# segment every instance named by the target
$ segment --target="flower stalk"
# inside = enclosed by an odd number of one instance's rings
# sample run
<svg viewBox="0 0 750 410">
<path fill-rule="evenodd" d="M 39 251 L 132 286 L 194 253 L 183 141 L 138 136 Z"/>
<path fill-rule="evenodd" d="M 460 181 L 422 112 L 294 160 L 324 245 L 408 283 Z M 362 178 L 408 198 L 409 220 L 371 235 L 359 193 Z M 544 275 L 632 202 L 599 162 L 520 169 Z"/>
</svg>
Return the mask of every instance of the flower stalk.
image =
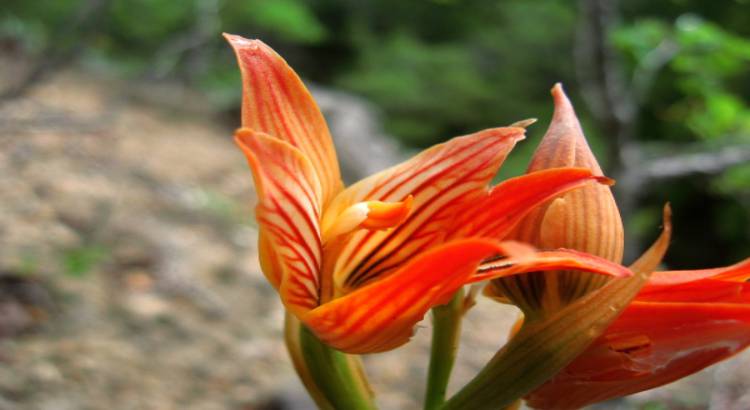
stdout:
<svg viewBox="0 0 750 410">
<path fill-rule="evenodd" d="M 464 292 L 461 288 L 454 296 L 449 303 L 432 308 L 433 324 L 432 342 L 424 406 L 424 410 L 434 410 L 439 409 L 446 399 L 447 388 L 458 350 L 462 321 L 465 310 L 464 301 Z"/>
<path fill-rule="evenodd" d="M 362 410 L 375 410 L 376 408 L 370 388 L 360 364 L 357 358 L 343 353 L 328 346 L 317 338 L 306 326 L 300 325 L 299 336 L 300 349 L 308 371 L 316 388 L 323 400 L 316 398 L 316 404 L 322 408 Z M 311 392 L 312 397 L 316 396 L 315 392 Z"/>
</svg>

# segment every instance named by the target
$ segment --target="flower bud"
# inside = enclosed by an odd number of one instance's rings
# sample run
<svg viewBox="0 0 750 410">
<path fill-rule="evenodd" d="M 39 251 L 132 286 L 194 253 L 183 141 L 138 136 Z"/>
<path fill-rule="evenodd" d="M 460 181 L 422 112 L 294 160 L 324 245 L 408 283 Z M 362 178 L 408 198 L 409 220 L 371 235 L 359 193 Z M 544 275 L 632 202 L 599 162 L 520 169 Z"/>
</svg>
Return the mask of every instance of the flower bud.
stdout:
<svg viewBox="0 0 750 410">
<path fill-rule="evenodd" d="M 538 207 L 519 223 L 510 238 L 526 242 L 543 249 L 568 248 L 596 255 L 617 263 L 622 261 L 624 242 L 622 221 L 610 187 L 602 184 L 591 184 L 562 195 Z M 554 311 L 604 284 L 609 278 L 576 271 L 553 271 L 498 280 L 487 291 L 492 296 L 509 299 L 526 311 Z M 574 110 L 560 84 L 556 84 L 552 90 L 555 108 L 551 124 L 533 157 L 527 171 L 531 172 L 560 167 L 585 167 L 597 175 L 602 175 L 602 171 L 586 141 Z"/>
</svg>

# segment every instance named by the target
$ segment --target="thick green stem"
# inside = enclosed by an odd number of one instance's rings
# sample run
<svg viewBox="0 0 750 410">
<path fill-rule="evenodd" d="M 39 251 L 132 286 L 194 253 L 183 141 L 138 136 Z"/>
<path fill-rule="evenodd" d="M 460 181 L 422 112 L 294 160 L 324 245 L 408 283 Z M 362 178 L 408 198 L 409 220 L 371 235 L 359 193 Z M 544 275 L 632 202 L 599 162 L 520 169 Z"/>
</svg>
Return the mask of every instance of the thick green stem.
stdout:
<svg viewBox="0 0 750 410">
<path fill-rule="evenodd" d="M 449 303 L 432 309 L 433 319 L 433 327 L 432 342 L 427 384 L 424 407 L 425 410 L 436 410 L 445 402 L 447 387 L 454 364 L 459 342 L 462 318 L 464 313 L 464 293 L 462 289 L 457 292 Z"/>
<path fill-rule="evenodd" d="M 310 331 L 302 325 L 299 335 L 299 339 L 302 355 L 306 363 L 307 368 L 314 383 L 327 400 L 335 409 L 372 410 L 376 409 L 370 390 L 361 368 L 356 358 L 343 353 L 328 346 L 322 342 Z"/>
</svg>

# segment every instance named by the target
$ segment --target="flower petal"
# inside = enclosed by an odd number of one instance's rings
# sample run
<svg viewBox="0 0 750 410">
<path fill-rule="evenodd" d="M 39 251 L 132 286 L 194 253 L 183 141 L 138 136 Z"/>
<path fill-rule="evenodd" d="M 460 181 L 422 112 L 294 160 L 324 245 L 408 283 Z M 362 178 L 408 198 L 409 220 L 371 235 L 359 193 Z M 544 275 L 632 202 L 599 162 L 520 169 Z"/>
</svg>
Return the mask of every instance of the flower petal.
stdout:
<svg viewBox="0 0 750 410">
<path fill-rule="evenodd" d="M 327 125 L 316 103 L 298 76 L 276 52 L 259 40 L 250 40 L 236 35 L 224 34 L 236 53 L 243 79 L 242 126 L 267 134 L 284 141 L 297 148 L 309 158 L 321 186 L 323 205 L 327 204 L 342 188 L 342 184 L 335 151 Z"/>
<path fill-rule="evenodd" d="M 391 275 L 324 304 L 303 316 L 302 320 L 320 339 L 337 349 L 350 353 L 370 353 L 390 350 L 407 342 L 413 334 L 413 328 L 431 307 L 445 303 L 466 281 L 473 274 L 481 260 L 499 251 L 498 245 L 492 240 L 468 239 L 448 243 L 421 254 Z"/>
<path fill-rule="evenodd" d="M 506 180 L 493 187 L 485 198 L 478 201 L 470 208 L 457 215 L 455 236 L 478 236 L 504 239 L 520 220 L 537 206 L 550 199 L 565 192 L 575 189 L 580 189 L 594 181 L 606 184 L 612 183 L 609 178 L 593 175 L 589 170 L 582 168 L 558 168 L 535 172 Z"/>
<path fill-rule="evenodd" d="M 516 242 L 508 241 L 502 243 L 503 253 L 511 256 L 484 262 L 480 266 L 475 275 L 471 279 L 471 283 L 530 272 L 566 269 L 572 269 L 621 278 L 632 276 L 632 272 L 628 268 L 593 255 L 566 249 L 562 249 L 551 251 L 519 252 L 516 247 L 520 244 Z M 487 293 L 492 293 L 492 289 L 499 284 L 493 281 L 486 289 Z"/>
<path fill-rule="evenodd" d="M 392 228 L 402 223 L 407 217 L 411 210 L 413 202 L 413 198 L 410 194 L 405 200 L 393 202 L 373 201 L 359 202 L 350 206 L 340 213 L 335 219 L 331 218 L 327 220 L 328 224 L 322 226 L 322 236 L 324 245 L 337 237 L 351 232 L 357 229 L 385 229 Z"/>
<path fill-rule="evenodd" d="M 344 294 L 373 280 L 393 272 L 407 260 L 437 244 L 444 242 L 448 229 L 454 221 L 457 210 L 466 204 L 486 195 L 487 185 L 515 143 L 523 138 L 524 128 L 497 128 L 454 139 L 426 150 L 410 160 L 361 181 L 347 189 L 334 199 L 323 218 L 323 227 L 327 225 L 351 205 L 359 202 L 375 200 L 389 202 L 403 201 L 409 194 L 413 196 L 412 210 L 404 222 L 391 230 L 360 230 L 352 233 L 337 245 L 325 248 L 326 259 L 336 261 L 335 266 L 326 267 L 325 277 L 333 277 L 337 294 Z"/>
<path fill-rule="evenodd" d="M 599 339 L 565 369 L 527 398 L 530 407 L 542 409 L 576 409 L 589 404 L 639 392 L 666 384 L 694 373 L 710 365 L 727 358 L 750 345 L 750 299 L 746 299 L 745 304 L 689 303 L 665 303 L 633 302 Z"/>
<path fill-rule="evenodd" d="M 655 272 L 652 276 L 647 286 L 644 290 L 655 288 L 662 286 L 670 286 L 694 281 L 702 279 L 710 278 L 731 281 L 744 282 L 750 280 L 750 258 L 749 258 L 730 266 L 719 268 L 699 270 L 689 270 L 671 271 Z"/>
<path fill-rule="evenodd" d="M 263 268 L 272 267 L 272 282 L 279 284 L 281 297 L 288 309 L 297 314 L 316 307 L 319 301 L 321 250 L 319 222 L 321 191 L 312 167 L 306 156 L 290 144 L 262 133 L 241 128 L 236 134 L 235 140 L 245 154 L 252 170 L 259 199 L 255 215 L 261 230 L 261 260 L 266 261 Z"/>
<path fill-rule="evenodd" d="M 746 283 L 750 275 L 750 259 L 727 267 L 701 270 L 655 272 L 656 278 L 651 279 L 638 295 L 638 300 L 645 301 L 674 302 L 694 302 L 749 303 L 750 284 Z"/>
</svg>

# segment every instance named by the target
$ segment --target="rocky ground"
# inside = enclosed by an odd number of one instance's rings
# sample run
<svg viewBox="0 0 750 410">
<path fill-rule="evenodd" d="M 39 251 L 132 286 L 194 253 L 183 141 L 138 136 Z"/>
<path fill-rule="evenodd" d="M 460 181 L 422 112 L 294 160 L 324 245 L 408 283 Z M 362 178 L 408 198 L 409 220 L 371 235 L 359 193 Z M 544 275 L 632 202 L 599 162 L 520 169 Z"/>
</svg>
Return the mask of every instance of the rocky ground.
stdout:
<svg viewBox="0 0 750 410">
<path fill-rule="evenodd" d="M 254 198 L 251 179 L 244 160 L 231 142 L 231 126 L 222 124 L 198 95 L 177 87 L 154 84 L 131 85 L 77 71 L 66 71 L 30 91 L 25 97 L 0 104 L 0 328 L 0 409 L 305 409 L 311 407 L 290 366 L 281 337 L 283 313 L 277 297 L 258 270 L 252 212 Z M 602 408 L 750 409 L 750 355 L 716 367 L 680 383 L 610 404 Z M 417 409 L 423 387 L 430 323 L 425 321 L 413 343 L 394 352 L 366 357 L 366 364 L 383 409 Z M 455 388 L 466 382 L 500 345 L 517 312 L 483 300 L 469 315 L 453 383 Z M 392 143 L 382 142 L 375 149 L 379 154 L 376 165 L 391 163 L 397 152 Z M 325 105 L 335 111 L 338 98 L 352 98 L 320 90 Z M 0 64 L 0 79 L 14 78 L 13 64 Z M 362 119 L 376 134 L 380 132 L 365 108 Z M 344 150 L 362 142 L 338 141 Z M 353 124 L 343 107 L 344 123 Z"/>
</svg>

